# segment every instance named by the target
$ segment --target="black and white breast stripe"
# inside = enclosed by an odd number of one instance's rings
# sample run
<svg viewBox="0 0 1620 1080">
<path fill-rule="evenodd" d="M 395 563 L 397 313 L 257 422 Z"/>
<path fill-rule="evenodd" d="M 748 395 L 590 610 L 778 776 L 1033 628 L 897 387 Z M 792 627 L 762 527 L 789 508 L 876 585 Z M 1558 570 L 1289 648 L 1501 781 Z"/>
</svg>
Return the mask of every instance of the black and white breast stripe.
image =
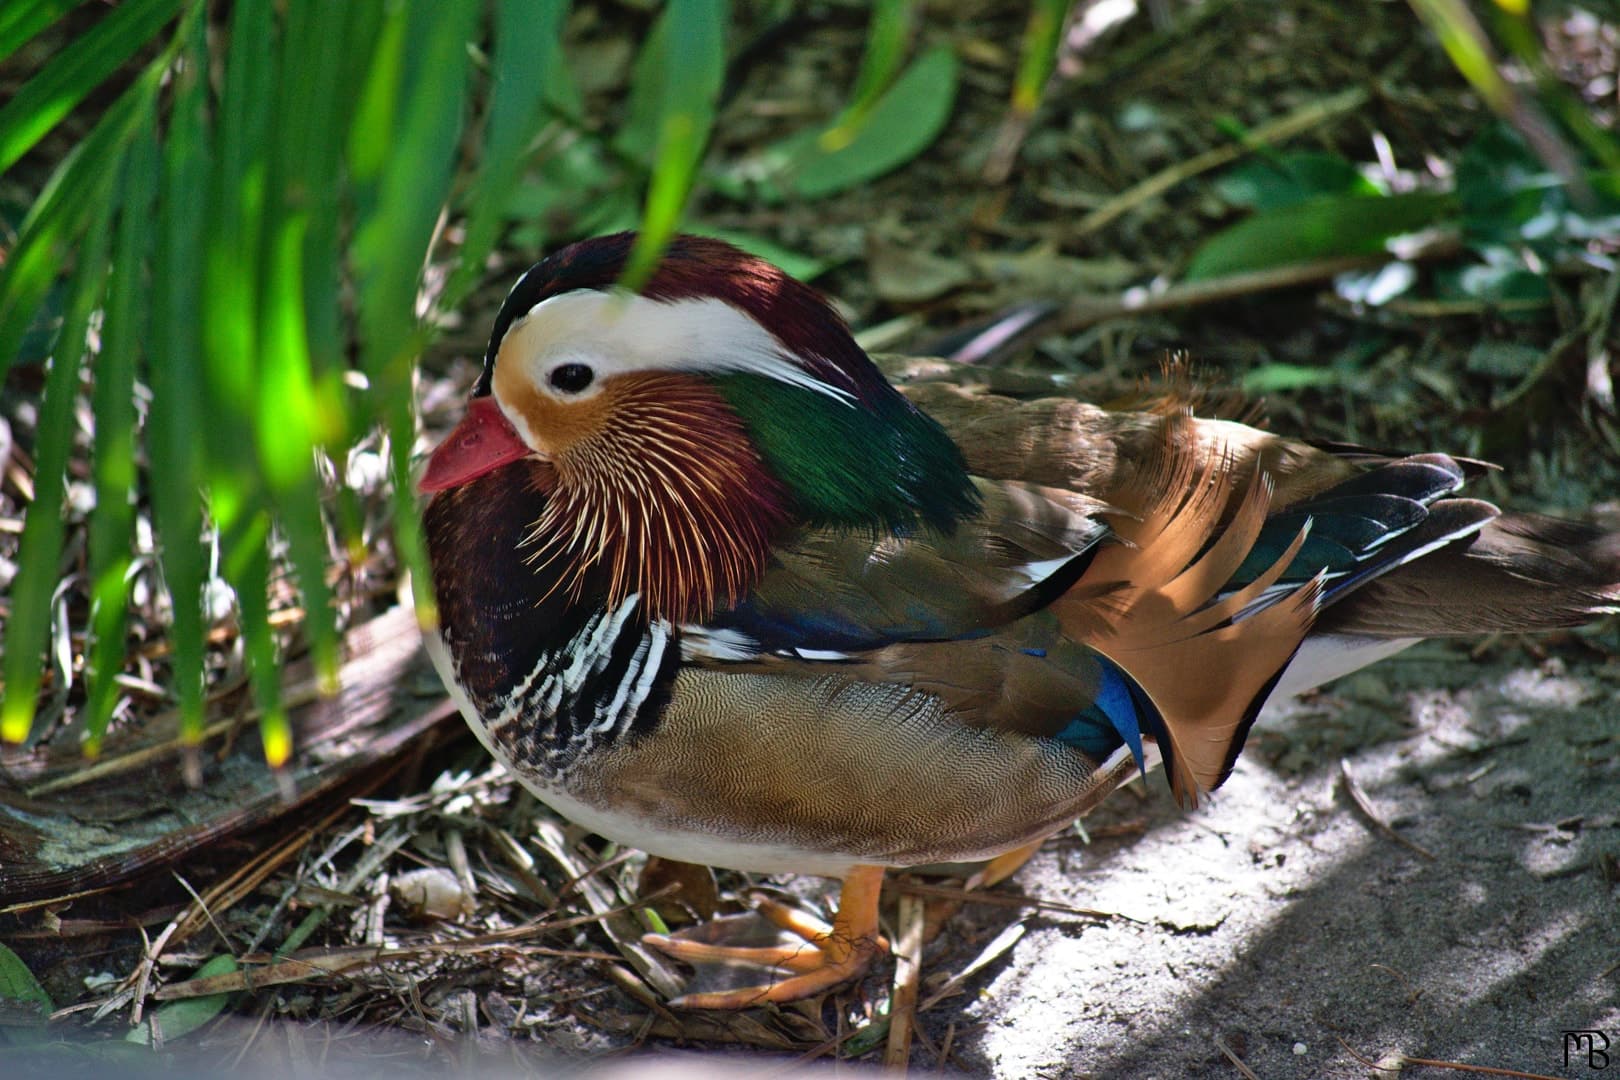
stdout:
<svg viewBox="0 0 1620 1080">
<path fill-rule="evenodd" d="M 640 595 L 631 595 L 614 610 L 596 610 L 573 635 L 559 644 L 540 649 L 535 667 L 510 690 L 481 708 L 488 732 L 515 757 L 542 772 L 555 773 L 579 757 L 604 748 L 633 733 L 652 728 L 668 699 L 669 686 L 680 664 L 680 650 L 673 627 L 662 619 L 649 622 L 640 617 Z"/>
</svg>

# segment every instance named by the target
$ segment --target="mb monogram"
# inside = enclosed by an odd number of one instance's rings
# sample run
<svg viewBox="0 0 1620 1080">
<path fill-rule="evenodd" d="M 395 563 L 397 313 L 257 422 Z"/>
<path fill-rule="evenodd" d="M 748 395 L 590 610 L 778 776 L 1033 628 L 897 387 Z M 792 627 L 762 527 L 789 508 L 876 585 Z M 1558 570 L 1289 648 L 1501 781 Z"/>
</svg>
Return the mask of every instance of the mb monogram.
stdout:
<svg viewBox="0 0 1620 1080">
<path fill-rule="evenodd" d="M 1609 1064 L 1608 1050 L 1611 1039 L 1601 1030 L 1587 1029 L 1583 1030 L 1566 1030 L 1562 1032 L 1563 1042 L 1563 1060 L 1565 1066 L 1584 1064 L 1594 1070 L 1606 1069 Z"/>
</svg>

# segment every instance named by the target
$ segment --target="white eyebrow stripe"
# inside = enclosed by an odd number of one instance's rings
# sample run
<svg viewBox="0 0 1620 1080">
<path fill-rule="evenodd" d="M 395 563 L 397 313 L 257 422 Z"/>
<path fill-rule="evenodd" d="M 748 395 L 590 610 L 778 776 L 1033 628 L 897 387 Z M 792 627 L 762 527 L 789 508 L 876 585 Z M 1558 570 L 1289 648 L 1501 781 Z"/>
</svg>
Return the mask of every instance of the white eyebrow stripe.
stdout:
<svg viewBox="0 0 1620 1080">
<path fill-rule="evenodd" d="M 853 394 L 816 377 L 795 361 L 779 340 L 747 314 L 723 300 L 711 297 L 661 301 L 634 294 L 581 289 L 546 298 L 512 323 L 499 346 L 500 362 L 520 364 L 535 385 L 545 387 L 545 373 L 562 362 L 589 363 L 601 377 L 647 370 L 754 373 L 820 393 L 853 407 Z M 600 379 L 581 396 L 589 396 L 600 384 Z"/>
</svg>

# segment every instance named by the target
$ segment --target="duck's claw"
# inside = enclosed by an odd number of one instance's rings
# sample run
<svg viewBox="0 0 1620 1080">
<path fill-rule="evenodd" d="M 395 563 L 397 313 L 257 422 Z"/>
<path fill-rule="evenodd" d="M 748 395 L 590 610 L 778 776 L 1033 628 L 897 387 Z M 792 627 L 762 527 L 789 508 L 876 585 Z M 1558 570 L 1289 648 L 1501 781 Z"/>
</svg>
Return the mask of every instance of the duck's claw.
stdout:
<svg viewBox="0 0 1620 1080">
<path fill-rule="evenodd" d="M 644 935 L 643 942 L 677 959 L 692 963 L 703 976 L 726 975 L 735 980 L 739 966 L 751 973 L 764 969 L 766 980 L 726 990 L 690 993 L 669 1002 L 679 1008 L 740 1010 L 769 1002 L 782 1003 L 815 996 L 861 976 L 887 944 L 878 933 L 877 906 L 883 872 L 881 867 L 856 867 L 845 879 L 839 909 L 831 925 L 772 899 L 757 900 L 756 913 L 791 937 L 776 944 L 725 944 L 713 939 L 725 936 L 726 924 L 715 921 L 695 930 L 711 940 L 697 940 L 694 936 Z"/>
</svg>

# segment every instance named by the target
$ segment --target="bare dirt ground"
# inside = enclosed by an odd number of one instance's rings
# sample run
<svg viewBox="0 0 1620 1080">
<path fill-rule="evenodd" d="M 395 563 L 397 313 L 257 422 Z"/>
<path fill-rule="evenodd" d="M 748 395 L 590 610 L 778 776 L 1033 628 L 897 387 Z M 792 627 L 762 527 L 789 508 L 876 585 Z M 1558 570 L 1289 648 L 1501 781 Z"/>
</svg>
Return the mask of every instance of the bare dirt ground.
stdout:
<svg viewBox="0 0 1620 1080">
<path fill-rule="evenodd" d="M 963 1015 L 983 1026 L 955 1043 L 968 1073 L 1005 1077 L 1110 1077 L 1237 1076 L 1221 1044 L 1267 1079 L 1377 1076 L 1350 1053 L 1377 1060 L 1396 1054 L 1570 1077 L 1594 1074 L 1580 1054 L 1564 1067 L 1564 1030 L 1620 1028 L 1615 860 L 1620 848 L 1617 667 L 1558 656 L 1538 663 L 1511 644 L 1475 661 L 1462 646 L 1424 646 L 1342 682 L 1324 694 L 1272 710 L 1232 779 L 1205 808 L 1184 815 L 1160 792 L 1143 802 L 1116 797 L 1092 822 L 1142 819 L 1147 829 L 1139 839 L 1049 845 L 1016 881 L 1033 896 L 1130 915 L 1103 925 L 1038 917 Z M 1380 831 L 1348 795 L 1340 761 L 1377 815 L 1401 840 Z"/>
</svg>

